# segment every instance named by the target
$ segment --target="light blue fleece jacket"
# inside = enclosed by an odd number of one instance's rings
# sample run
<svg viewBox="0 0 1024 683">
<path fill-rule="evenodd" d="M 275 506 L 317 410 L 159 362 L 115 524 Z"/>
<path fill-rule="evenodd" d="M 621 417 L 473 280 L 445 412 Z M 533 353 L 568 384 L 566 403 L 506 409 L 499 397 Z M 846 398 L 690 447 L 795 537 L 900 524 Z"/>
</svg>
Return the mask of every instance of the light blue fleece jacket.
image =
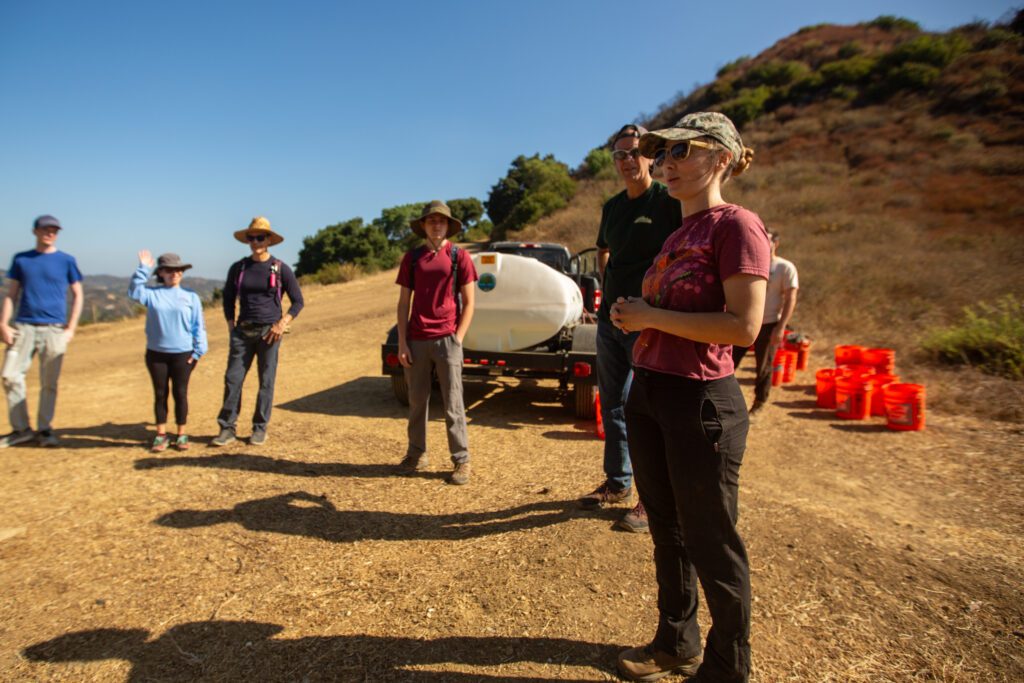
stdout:
<svg viewBox="0 0 1024 683">
<path fill-rule="evenodd" d="M 129 297 L 147 307 L 146 329 L 147 349 L 167 353 L 181 353 L 191 351 L 193 359 L 198 359 L 208 351 L 208 345 L 201 299 L 194 291 L 179 287 L 145 286 L 154 269 L 141 264 L 132 276 L 128 291 Z"/>
</svg>

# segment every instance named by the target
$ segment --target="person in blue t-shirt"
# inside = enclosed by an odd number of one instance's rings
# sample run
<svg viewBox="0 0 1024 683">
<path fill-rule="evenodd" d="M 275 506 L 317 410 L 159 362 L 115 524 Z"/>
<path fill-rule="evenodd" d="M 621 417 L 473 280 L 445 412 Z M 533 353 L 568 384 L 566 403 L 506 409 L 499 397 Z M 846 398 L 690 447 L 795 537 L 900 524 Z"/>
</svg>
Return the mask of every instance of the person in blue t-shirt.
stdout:
<svg viewBox="0 0 1024 683">
<path fill-rule="evenodd" d="M 7 400 L 12 432 L 0 438 L 0 448 L 26 443 L 34 439 L 42 446 L 58 446 L 59 441 L 51 428 L 56 402 L 58 381 L 64 354 L 75 333 L 83 305 L 82 275 L 73 257 L 58 250 L 55 245 L 62 227 L 57 218 L 45 214 L 34 221 L 35 249 L 15 254 L 7 275 L 9 284 L 0 315 L 0 335 L 7 347 L 2 370 L 2 378 Z M 37 421 L 38 433 L 31 429 L 27 405 L 25 379 L 33 358 L 38 353 L 40 361 L 40 395 Z M 73 294 L 70 317 L 67 310 L 67 289 Z"/>
<path fill-rule="evenodd" d="M 152 380 L 155 395 L 154 406 L 157 433 L 151 446 L 151 452 L 164 452 L 171 443 L 166 431 L 168 411 L 168 387 L 169 383 L 174 397 L 177 431 L 173 446 L 181 452 L 189 448 L 189 439 L 185 432 L 188 412 L 187 392 L 190 375 L 199 359 L 206 353 L 208 346 L 201 299 L 195 292 L 180 286 L 184 271 L 191 268 L 191 264 L 185 264 L 176 253 L 162 254 L 156 262 L 148 250 L 141 250 L 139 254 L 139 265 L 131 279 L 128 291 L 129 297 L 147 307 L 146 330 L 146 364 Z M 145 285 L 155 269 L 160 286 L 151 287 Z"/>
</svg>

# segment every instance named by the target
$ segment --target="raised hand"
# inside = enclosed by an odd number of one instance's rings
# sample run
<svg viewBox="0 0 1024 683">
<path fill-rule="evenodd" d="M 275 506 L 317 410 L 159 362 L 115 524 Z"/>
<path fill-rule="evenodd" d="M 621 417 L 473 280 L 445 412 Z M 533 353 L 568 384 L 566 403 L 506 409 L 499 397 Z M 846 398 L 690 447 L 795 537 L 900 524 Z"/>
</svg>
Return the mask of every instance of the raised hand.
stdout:
<svg viewBox="0 0 1024 683">
<path fill-rule="evenodd" d="M 152 256 L 151 251 L 144 249 L 138 252 L 138 256 L 140 264 L 150 267 L 155 266 L 155 261 Z"/>
</svg>

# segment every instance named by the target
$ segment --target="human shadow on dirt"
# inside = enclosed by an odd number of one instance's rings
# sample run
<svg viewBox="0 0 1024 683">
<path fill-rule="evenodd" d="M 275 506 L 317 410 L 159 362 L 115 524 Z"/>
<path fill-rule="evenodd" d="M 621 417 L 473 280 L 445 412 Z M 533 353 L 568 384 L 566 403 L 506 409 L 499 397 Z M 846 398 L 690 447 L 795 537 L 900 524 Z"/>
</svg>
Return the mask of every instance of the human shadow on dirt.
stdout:
<svg viewBox="0 0 1024 683">
<path fill-rule="evenodd" d="M 314 478 L 323 477 L 388 478 L 404 476 L 428 479 L 440 479 L 448 476 L 450 472 L 436 471 L 408 472 L 399 470 L 397 464 L 386 464 L 376 463 L 362 464 L 338 462 L 304 462 L 251 454 L 221 454 L 212 456 L 188 456 L 150 457 L 137 459 L 134 465 L 137 470 L 168 468 L 182 466 L 212 468 Z"/>
<path fill-rule="evenodd" d="M 297 491 L 277 496 L 240 503 L 230 509 L 208 510 L 179 510 L 165 514 L 155 520 L 156 524 L 167 527 L 183 529 L 226 524 L 237 524 L 252 531 L 269 532 L 315 538 L 334 543 L 347 543 L 366 540 L 401 541 L 416 540 L 462 540 L 543 527 L 566 521 L 573 517 L 573 505 L 566 501 L 545 501 L 520 505 L 511 509 L 439 515 L 358 510 L 339 510 L 325 497 L 302 491 Z"/>
<path fill-rule="evenodd" d="M 559 638 L 482 636 L 455 636 L 430 639 L 364 635 L 312 636 L 297 638 L 275 638 L 285 627 L 276 624 L 247 621 L 210 620 L 177 624 L 157 637 L 144 629 L 105 628 L 68 633 L 24 648 L 21 653 L 29 662 L 88 662 L 119 658 L 131 663 L 128 682 L 159 681 L 188 682 L 200 680 L 239 681 L 402 681 L 432 683 L 482 681 L 505 681 L 511 683 L 532 683 L 552 679 L 509 671 L 509 665 L 526 664 L 518 669 L 588 667 L 592 671 L 558 679 L 577 682 L 607 680 L 620 646 Z M 466 672 L 471 667 L 493 669 Z"/>
<path fill-rule="evenodd" d="M 274 407 L 289 411 L 337 416 L 380 417 L 400 417 L 407 414 L 407 408 L 399 404 L 392 393 L 390 378 L 385 376 L 360 377 L 331 388 L 280 404 Z"/>
<path fill-rule="evenodd" d="M 140 448 L 148 446 L 156 432 L 151 425 L 145 422 L 133 423 L 118 423 L 106 422 L 102 424 L 85 427 L 61 427 L 55 430 L 60 440 L 61 447 L 72 449 L 126 447 L 133 448 Z"/>
<path fill-rule="evenodd" d="M 831 424 L 830 427 L 837 430 L 853 433 L 877 433 L 890 431 L 887 427 L 885 422 L 842 422 L 844 423 Z"/>
</svg>

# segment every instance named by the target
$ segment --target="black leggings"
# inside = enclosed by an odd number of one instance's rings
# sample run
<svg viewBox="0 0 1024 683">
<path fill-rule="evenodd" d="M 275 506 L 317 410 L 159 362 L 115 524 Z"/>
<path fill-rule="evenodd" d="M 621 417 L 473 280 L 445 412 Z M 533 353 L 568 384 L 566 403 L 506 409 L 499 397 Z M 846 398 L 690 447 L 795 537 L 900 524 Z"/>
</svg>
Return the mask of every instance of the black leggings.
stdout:
<svg viewBox="0 0 1024 683">
<path fill-rule="evenodd" d="M 192 352 L 174 353 L 166 353 L 146 349 L 146 364 L 151 376 L 154 392 L 154 409 L 157 424 L 166 424 L 168 415 L 168 382 L 170 382 L 174 398 L 176 424 L 181 425 L 187 424 L 188 406 L 187 396 L 189 377 L 196 364 L 187 362 Z"/>
</svg>

